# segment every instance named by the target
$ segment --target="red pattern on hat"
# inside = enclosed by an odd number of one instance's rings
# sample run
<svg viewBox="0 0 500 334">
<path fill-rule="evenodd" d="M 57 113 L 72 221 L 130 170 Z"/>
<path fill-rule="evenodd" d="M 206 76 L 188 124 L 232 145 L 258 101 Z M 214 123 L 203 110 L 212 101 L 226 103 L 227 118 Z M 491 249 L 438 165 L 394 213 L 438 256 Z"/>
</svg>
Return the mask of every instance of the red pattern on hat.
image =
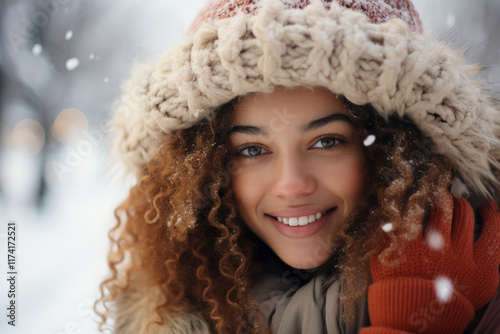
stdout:
<svg viewBox="0 0 500 334">
<path fill-rule="evenodd" d="M 370 22 L 377 24 L 386 22 L 394 18 L 398 18 L 408 23 L 412 30 L 416 32 L 422 32 L 422 24 L 418 13 L 410 0 L 321 0 L 327 9 L 329 9 L 331 2 L 335 1 L 341 6 L 345 8 L 365 14 L 368 18 Z M 189 32 L 193 32 L 198 28 L 201 23 L 206 22 L 233 17 L 240 11 L 246 14 L 254 15 L 257 14 L 261 6 L 261 0 L 210 0 L 208 4 L 199 14 L 194 21 Z M 310 4 L 313 0 L 281 0 L 286 8 L 294 8 L 302 9 Z"/>
</svg>

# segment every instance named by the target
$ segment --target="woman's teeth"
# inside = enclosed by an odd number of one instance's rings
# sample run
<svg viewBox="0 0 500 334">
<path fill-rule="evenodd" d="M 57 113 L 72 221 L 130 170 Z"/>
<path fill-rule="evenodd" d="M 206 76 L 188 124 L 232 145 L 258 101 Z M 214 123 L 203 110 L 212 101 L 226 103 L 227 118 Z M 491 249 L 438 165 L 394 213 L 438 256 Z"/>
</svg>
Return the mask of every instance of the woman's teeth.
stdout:
<svg viewBox="0 0 500 334">
<path fill-rule="evenodd" d="M 319 219 L 328 213 L 331 210 L 327 210 L 323 212 L 319 212 L 313 215 L 304 216 L 296 217 L 290 217 L 286 218 L 282 217 L 275 217 L 277 220 L 287 225 L 292 226 L 304 226 L 315 221 Z"/>
</svg>

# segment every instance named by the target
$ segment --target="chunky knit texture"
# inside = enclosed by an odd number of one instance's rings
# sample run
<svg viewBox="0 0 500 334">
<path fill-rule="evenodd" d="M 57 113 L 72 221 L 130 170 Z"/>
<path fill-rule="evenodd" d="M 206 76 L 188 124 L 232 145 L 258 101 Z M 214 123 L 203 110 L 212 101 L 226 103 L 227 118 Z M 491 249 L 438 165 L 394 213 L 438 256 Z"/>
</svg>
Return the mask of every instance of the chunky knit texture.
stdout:
<svg viewBox="0 0 500 334">
<path fill-rule="evenodd" d="M 305 5 L 291 9 L 290 0 L 245 1 L 259 4 L 258 11 L 247 13 L 237 10 L 226 18 L 218 19 L 211 14 L 196 25 L 195 31 L 152 63 L 137 67 L 132 77 L 123 87 L 124 93 L 111 122 L 115 137 L 115 155 L 120 157 L 130 171 L 143 176 L 149 158 L 158 151 L 160 145 L 169 139 L 174 131 L 190 127 L 204 119 L 212 119 L 215 108 L 235 97 L 252 92 L 270 92 L 275 85 L 287 86 L 325 87 L 357 104 L 371 103 L 384 118 L 393 113 L 411 118 L 425 134 L 435 142 L 438 151 L 449 158 L 464 181 L 472 190 L 484 195 L 491 194 L 491 184 L 500 184 L 500 113 L 482 90 L 480 83 L 470 80 L 477 69 L 463 66 L 461 54 L 412 30 L 418 31 L 419 20 L 411 11 L 402 10 L 399 16 L 412 24 L 412 29 L 401 19 L 391 19 L 398 10 L 398 5 L 409 1 L 350 1 L 351 8 L 366 12 L 376 5 L 384 9 L 383 15 L 371 15 L 371 21 L 363 14 L 346 8 L 349 1 L 313 1 L 294 1 Z M 219 1 L 222 7 L 239 1 Z"/>
<path fill-rule="evenodd" d="M 461 333 L 473 318 L 475 309 L 479 309 L 489 301 L 498 289 L 499 281 L 498 267 L 500 262 L 500 209 L 493 201 L 482 206 L 479 210 L 484 223 L 481 235 L 477 241 L 473 242 L 474 217 L 473 210 L 465 199 L 461 198 L 452 199 L 449 194 L 449 208 L 435 208 L 432 213 L 426 231 L 426 237 L 420 236 L 405 248 L 398 265 L 389 267 L 382 265 L 375 257 L 370 260 L 370 268 L 374 283 L 370 286 L 368 295 L 370 319 L 373 327 L 363 329 L 362 334 L 389 333 L 398 333 L 397 330 L 418 333 Z M 443 238 L 442 248 L 431 248 L 427 236 L 437 233 Z M 453 286 L 444 286 L 445 291 L 440 290 L 438 281 L 444 278 L 450 282 Z"/>
<path fill-rule="evenodd" d="M 377 282 L 370 286 L 368 297 L 370 308 L 369 307 L 370 321 L 374 327 L 363 329 L 361 334 L 372 334 L 378 332 L 372 332 L 375 328 L 389 330 L 403 330 L 410 333 L 434 333 L 438 334 L 449 333 L 462 333 L 468 324 L 474 317 L 474 307 L 461 293 L 453 292 L 449 302 L 445 303 L 440 302 L 436 294 L 435 283 L 431 280 L 409 277 L 401 277 Z"/>
</svg>

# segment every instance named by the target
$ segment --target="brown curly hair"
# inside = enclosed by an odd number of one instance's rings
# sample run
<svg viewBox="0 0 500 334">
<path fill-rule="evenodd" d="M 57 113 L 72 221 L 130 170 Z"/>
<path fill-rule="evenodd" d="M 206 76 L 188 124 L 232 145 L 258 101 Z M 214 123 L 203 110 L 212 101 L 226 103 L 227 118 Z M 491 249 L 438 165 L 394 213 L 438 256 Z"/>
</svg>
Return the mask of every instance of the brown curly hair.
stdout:
<svg viewBox="0 0 500 334">
<path fill-rule="evenodd" d="M 196 311 L 201 313 L 214 333 L 250 332 L 255 333 L 269 333 L 270 329 L 259 327 L 258 308 L 252 300 L 250 290 L 261 269 L 255 253 L 261 243 L 246 227 L 239 216 L 230 185 L 230 177 L 233 166 L 227 150 L 231 113 L 239 99 L 235 99 L 219 108 L 213 121 L 202 121 L 196 126 L 178 132 L 150 161 L 144 177 L 132 188 L 128 197 L 115 211 L 117 223 L 109 235 L 112 245 L 108 260 L 112 275 L 101 284 L 101 296 L 96 302 L 95 310 L 102 317 L 101 328 L 109 315 L 109 305 L 128 289 L 135 274 L 142 273 L 148 285 L 159 287 L 162 298 L 155 309 L 161 320 L 161 312 Z M 358 207 L 348 218 L 338 238 L 338 246 L 335 252 L 335 264 L 345 288 L 341 297 L 347 308 L 349 319 L 353 319 L 354 301 L 365 294 L 370 278 L 367 264 L 369 257 L 379 254 L 383 263 L 390 252 L 398 251 L 421 231 L 419 223 L 424 220 L 434 202 L 439 205 L 443 192 L 451 188 L 452 166 L 443 156 L 436 153 L 430 140 L 421 134 L 411 121 L 394 116 L 385 121 L 370 105 L 360 106 L 344 101 L 353 118 L 362 139 L 371 134 L 377 137 L 375 143 L 363 148 L 367 161 L 364 196 Z M 387 234 L 380 227 L 392 222 L 393 230 Z M 96 310 L 102 304 L 106 310 L 104 314 Z"/>
<path fill-rule="evenodd" d="M 390 266 L 398 263 L 387 260 L 396 251 L 402 261 L 401 254 L 407 244 L 422 232 L 422 222 L 424 227 L 433 206 L 445 206 L 446 192 L 451 190 L 451 185 L 454 174 L 451 164 L 447 158 L 437 153 L 433 141 L 422 134 L 413 122 L 394 113 L 386 120 L 381 117 L 371 105 L 357 106 L 345 100 L 346 106 L 356 120 L 361 138 L 365 138 L 369 135 L 373 135 L 377 138 L 373 144 L 365 148 L 366 166 L 364 197 L 354 212 L 347 218 L 343 228 L 339 234 L 339 243 L 335 253 L 337 258 L 340 275 L 344 289 L 341 298 L 346 307 L 348 319 L 352 320 L 354 316 L 354 302 L 365 294 L 371 279 L 367 264 L 370 256 L 378 256 L 381 263 Z M 386 232 L 381 227 L 391 223 L 390 231 Z"/>
</svg>

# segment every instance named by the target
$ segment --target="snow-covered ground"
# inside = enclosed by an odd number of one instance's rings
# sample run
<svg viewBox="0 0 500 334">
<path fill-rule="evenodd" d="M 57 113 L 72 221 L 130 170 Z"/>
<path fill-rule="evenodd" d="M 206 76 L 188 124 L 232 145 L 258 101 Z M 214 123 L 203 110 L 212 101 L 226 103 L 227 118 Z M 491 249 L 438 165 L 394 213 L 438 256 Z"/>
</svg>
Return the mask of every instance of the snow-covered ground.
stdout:
<svg viewBox="0 0 500 334">
<path fill-rule="evenodd" d="M 153 0 L 146 4 L 137 0 L 97 2 L 99 1 L 60 1 L 59 11 L 47 25 L 55 36 L 46 43 L 32 39 L 18 55 L 10 44 L 3 56 L 13 62 L 9 69 L 11 75 L 30 87 L 46 104 L 47 113 L 68 108 L 78 108 L 87 115 L 88 128 L 62 144 L 55 144 L 55 140 L 46 143 L 49 148 L 46 161 L 42 162 L 40 156 L 17 150 L 10 145 L 3 145 L 0 154 L 0 185 L 3 193 L 0 198 L 0 324 L 0 333 L 39 333 L 44 334 L 97 333 L 97 325 L 93 320 L 92 305 L 98 293 L 98 285 L 108 274 L 106 259 L 108 247 L 107 231 L 114 225 L 113 210 L 127 195 L 131 182 L 124 181 L 109 164 L 106 141 L 103 136 L 91 137 L 97 133 L 105 134 L 101 125 L 109 116 L 99 112 L 107 110 L 119 91 L 119 83 L 128 75 L 128 69 L 134 61 L 154 56 L 183 35 L 195 14 L 204 4 L 205 0 L 175 1 Z M 497 36 L 484 27 L 484 18 L 497 17 L 500 12 L 497 0 L 470 1 L 444 0 L 414 0 L 422 15 L 425 27 L 458 45 L 473 45 L 467 55 L 471 61 L 486 63 L 488 67 L 485 77 L 495 86 L 499 84 L 500 73 L 499 69 L 500 43 Z M 16 327 L 7 325 L 8 289 L 7 274 L 7 226 L 8 222 L 16 222 L 17 250 Z M 34 113 L 19 101 L 7 104 L 10 112 L 0 123 L 2 136 L 8 136 L 18 121 Z M 17 7 L 9 10 L 9 19 L 1 24 L 12 24 L 4 32 L 20 31 L 24 15 Z M 35 201 L 40 172 L 47 176 L 47 190 L 41 207 Z M 78 17 L 78 25 L 70 19 Z"/>
<path fill-rule="evenodd" d="M 16 327 L 7 326 L 5 306 L 9 304 L 6 293 L 9 289 L 6 279 L 0 280 L 0 302 L 3 310 L 0 333 L 95 333 L 97 329 L 93 320 L 92 306 L 97 294 L 99 282 L 107 276 L 106 255 L 108 247 L 107 232 L 114 224 L 113 210 L 127 193 L 130 183 L 119 181 L 107 166 L 103 147 L 95 147 L 93 152 L 83 159 L 80 164 L 65 174 L 61 175 L 61 180 L 56 178 L 51 181 L 44 205 L 40 208 L 30 203 L 21 203 L 22 199 L 20 189 L 11 199 L 2 201 L 1 216 L 2 223 L 0 257 L 2 261 L 2 277 L 6 272 L 6 244 L 7 222 L 16 222 L 16 243 L 17 249 L 16 260 L 17 274 Z M 17 152 L 3 152 L 18 169 L 11 171 L 10 176 L 15 178 L 12 183 L 23 185 L 23 175 L 29 176 L 33 163 L 30 156 Z M 54 161 L 65 163 L 67 151 L 61 150 L 54 157 Z"/>
</svg>

